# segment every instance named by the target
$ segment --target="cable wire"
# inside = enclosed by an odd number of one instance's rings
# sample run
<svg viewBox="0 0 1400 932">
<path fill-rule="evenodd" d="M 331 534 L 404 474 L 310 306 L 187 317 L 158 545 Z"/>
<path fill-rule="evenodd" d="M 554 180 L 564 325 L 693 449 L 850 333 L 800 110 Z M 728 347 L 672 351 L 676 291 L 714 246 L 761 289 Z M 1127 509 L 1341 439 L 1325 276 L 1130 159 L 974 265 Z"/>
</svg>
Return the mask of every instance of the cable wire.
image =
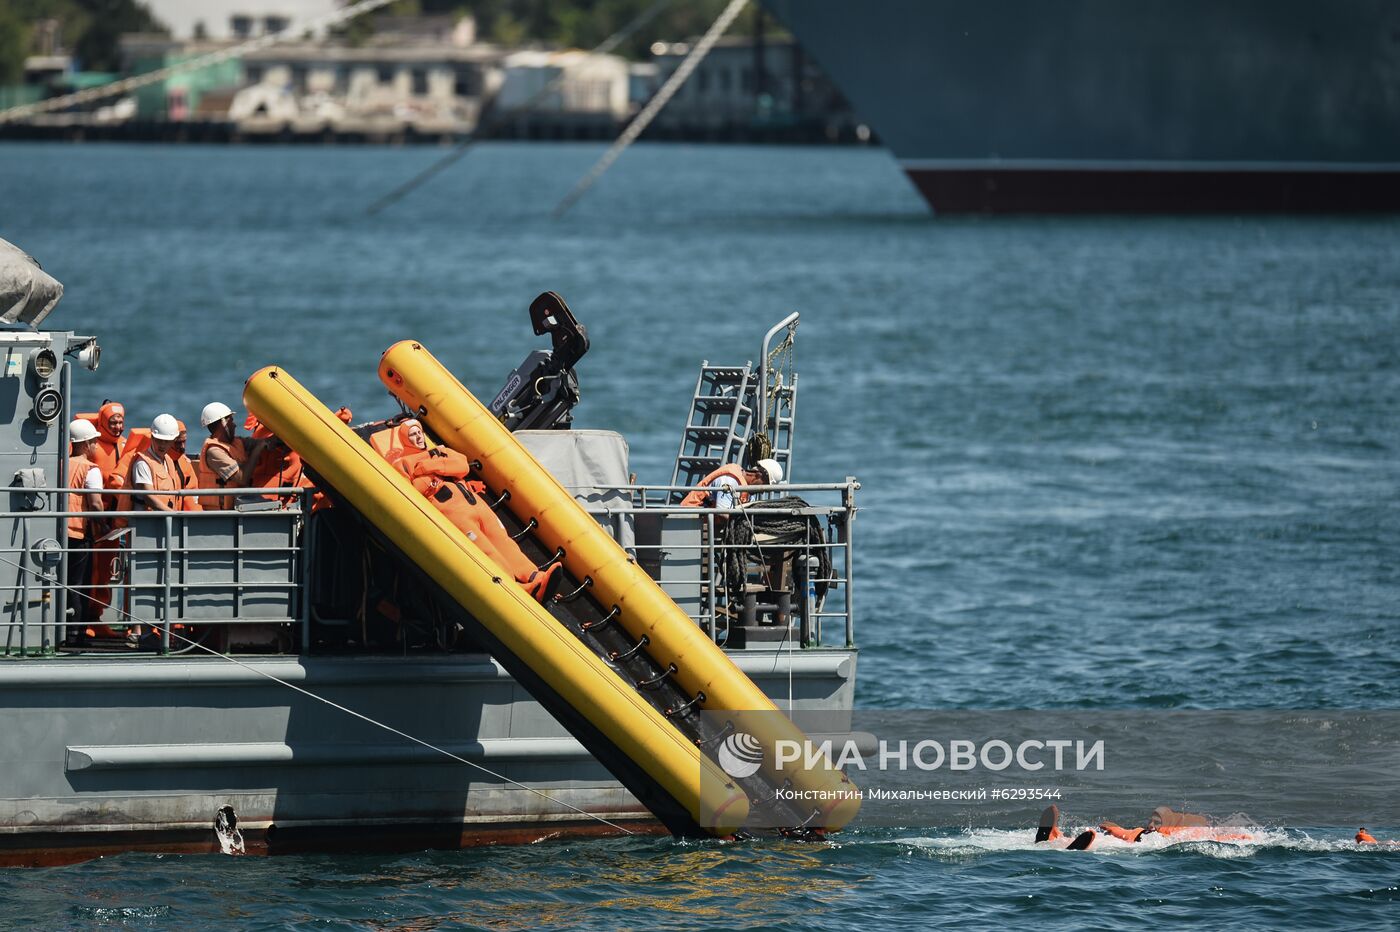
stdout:
<svg viewBox="0 0 1400 932">
<path fill-rule="evenodd" d="M 490 132 L 506 122 L 531 111 L 544 99 L 561 85 L 568 75 L 562 68 L 557 75 L 523 102 L 498 114 L 491 113 L 484 125 L 480 125 L 456 145 L 451 151 L 415 176 L 378 199 L 365 212 L 371 216 L 376 215 L 461 159 L 475 143 L 489 137 Z M 611 52 L 659 14 L 672 0 L 658 0 L 654 4 L 590 51 L 590 55 L 603 55 Z"/>
<path fill-rule="evenodd" d="M 429 742 L 275 676 L 254 666 L 207 647 L 172 630 L 169 634 L 200 650 L 241 667 L 246 670 L 378 728 L 473 768 L 504 782 L 534 794 L 548 801 L 595 820 L 628 835 L 636 833 L 603 817 L 562 800 L 534 787 L 529 786 Z M 46 583 L 96 602 L 95 598 L 88 592 L 50 578 L 40 572 L 0 556 L 0 561 L 39 578 Z M 140 618 L 120 608 L 110 606 L 131 623 L 164 630 L 161 626 Z"/>
<path fill-rule="evenodd" d="M 553 213 L 554 219 L 559 219 L 584 195 L 630 144 L 634 142 L 686 81 L 747 4 L 747 0 L 732 0 L 729 4 L 671 76 L 592 168 L 557 205 Z"/>
</svg>

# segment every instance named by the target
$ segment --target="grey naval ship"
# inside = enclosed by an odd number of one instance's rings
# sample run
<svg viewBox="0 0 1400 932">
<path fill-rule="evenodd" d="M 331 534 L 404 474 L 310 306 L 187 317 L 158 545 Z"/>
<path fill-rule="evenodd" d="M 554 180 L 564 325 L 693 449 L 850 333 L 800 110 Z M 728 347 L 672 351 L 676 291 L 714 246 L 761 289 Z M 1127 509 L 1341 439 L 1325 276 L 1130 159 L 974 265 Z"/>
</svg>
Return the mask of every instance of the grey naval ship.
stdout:
<svg viewBox="0 0 1400 932">
<path fill-rule="evenodd" d="M 963 4 L 947 0 L 762 0 L 766 8 L 788 27 L 874 129 L 936 212 L 1283 211 L 1393 211 L 1400 207 L 1400 5 L 1380 0 L 1149 0 L 1140 3 L 1111 0 L 995 0 Z"/>
<path fill-rule="evenodd" d="M 698 805 L 688 760 L 702 776 L 734 735 L 703 724 L 696 711 L 738 707 L 746 689 L 783 712 L 850 710 L 855 682 L 851 536 L 857 481 L 793 482 L 795 313 L 755 340 L 756 362 L 701 366 L 669 486 L 638 485 L 629 475 L 627 441 L 613 431 L 569 429 L 587 335 L 559 296 L 546 293 L 529 309 L 534 328 L 552 347 L 531 351 L 473 429 L 491 441 L 469 451 L 487 497 L 530 560 L 560 568 L 558 584 L 540 604 L 494 570 L 370 449 L 411 413 L 434 439 L 469 443 L 440 388 L 405 402 L 426 349 L 409 340 L 386 353 L 379 372 L 404 407 L 352 427 L 302 400 L 277 401 L 294 380 L 274 366 L 252 376 L 244 400 L 305 462 L 307 481 L 227 489 L 199 510 L 150 511 L 118 498 L 100 538 L 65 535 L 81 499 L 66 488 L 75 392 L 101 358 L 97 337 L 45 326 L 62 288 L 19 251 L 0 243 L 0 348 L 4 361 L 0 453 L 11 484 L 0 563 L 5 613 L 0 683 L 6 726 L 0 740 L 0 864 L 53 865 L 123 851 L 267 853 L 448 847 L 627 831 L 734 834 L 740 811 L 775 805 L 750 783 L 718 773 L 726 797 Z M 682 495 L 721 465 L 753 462 L 758 455 L 781 462 L 787 481 L 779 488 L 757 487 L 744 507 L 681 507 Z M 769 812 L 792 832 L 839 827 L 850 811 Z M 102 577 L 72 583 L 68 564 L 81 553 L 107 554 Z M 550 537 L 575 511 L 586 518 L 563 537 Z M 530 497 L 558 489 L 566 500 L 545 506 Z M 79 609 L 98 598 L 101 615 Z"/>
</svg>

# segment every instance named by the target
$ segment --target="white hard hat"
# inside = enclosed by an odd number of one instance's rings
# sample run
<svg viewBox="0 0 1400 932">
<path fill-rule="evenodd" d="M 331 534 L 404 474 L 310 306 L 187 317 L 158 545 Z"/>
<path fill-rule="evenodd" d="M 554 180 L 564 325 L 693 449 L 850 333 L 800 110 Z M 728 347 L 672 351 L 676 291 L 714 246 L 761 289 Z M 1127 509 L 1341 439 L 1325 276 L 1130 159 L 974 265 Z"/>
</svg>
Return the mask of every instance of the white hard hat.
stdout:
<svg viewBox="0 0 1400 932">
<path fill-rule="evenodd" d="M 177 440 L 179 433 L 179 425 L 177 419 L 171 414 L 160 414 L 154 418 L 151 424 L 151 435 L 154 440 L 167 441 Z"/>
<path fill-rule="evenodd" d="M 768 478 L 767 484 L 777 484 L 782 482 L 783 478 L 783 470 L 781 466 L 775 459 L 765 458 L 758 461 L 756 466 L 764 472 Z"/>
<path fill-rule="evenodd" d="M 69 424 L 69 438 L 71 443 L 83 443 L 97 438 L 99 434 L 95 426 L 86 419 L 76 419 Z"/>
<path fill-rule="evenodd" d="M 219 421 L 233 413 L 229 407 L 221 402 L 215 402 L 210 403 L 203 408 L 200 418 L 202 426 L 207 427 L 216 422 Z"/>
</svg>

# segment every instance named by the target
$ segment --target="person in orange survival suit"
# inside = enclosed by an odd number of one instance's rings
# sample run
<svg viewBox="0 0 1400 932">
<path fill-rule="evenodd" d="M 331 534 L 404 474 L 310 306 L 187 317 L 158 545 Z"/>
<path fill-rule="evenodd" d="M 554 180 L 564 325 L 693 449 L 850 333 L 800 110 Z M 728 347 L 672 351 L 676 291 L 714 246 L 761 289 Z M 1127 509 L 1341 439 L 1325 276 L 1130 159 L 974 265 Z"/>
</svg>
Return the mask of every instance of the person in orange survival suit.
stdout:
<svg viewBox="0 0 1400 932">
<path fill-rule="evenodd" d="M 1253 841 L 1255 836 L 1245 832 L 1228 831 L 1212 824 L 1206 816 L 1191 813 L 1177 812 L 1164 805 L 1154 809 L 1145 826 L 1129 829 L 1110 821 L 1100 823 L 1099 829 L 1109 835 L 1126 842 L 1139 842 L 1146 835 L 1155 833 L 1180 840 L 1218 841 Z M 1058 828 L 1059 809 L 1052 805 L 1043 812 L 1035 839 L 1036 843 L 1060 840 L 1066 837 Z M 1089 848 L 1097 838 L 1096 832 L 1090 829 L 1078 835 L 1068 846 L 1068 850 L 1084 850 Z"/>
<path fill-rule="evenodd" d="M 511 575 L 537 600 L 544 601 L 552 592 L 558 578 L 559 567 L 557 563 L 542 571 L 523 553 L 484 498 L 486 486 L 467 478 L 472 468 L 467 457 L 442 445 L 429 451 L 421 423 L 413 418 L 401 423 L 397 428 L 402 450 L 390 450 L 389 459 L 401 473 L 500 568 Z"/>
<path fill-rule="evenodd" d="M 1247 833 L 1223 831 L 1203 815 L 1175 811 L 1166 806 L 1160 806 L 1153 810 L 1145 826 L 1128 829 L 1110 821 L 1100 823 L 1099 829 L 1123 841 L 1136 842 L 1141 841 L 1145 835 L 1154 833 L 1183 840 L 1240 841 L 1252 840 L 1253 836 Z"/>
<path fill-rule="evenodd" d="M 97 415 L 92 421 L 98 432 L 97 441 L 89 458 L 99 469 L 105 482 L 109 476 L 116 468 L 125 450 L 126 442 L 125 436 L 124 405 L 108 400 L 102 404 Z"/>
</svg>

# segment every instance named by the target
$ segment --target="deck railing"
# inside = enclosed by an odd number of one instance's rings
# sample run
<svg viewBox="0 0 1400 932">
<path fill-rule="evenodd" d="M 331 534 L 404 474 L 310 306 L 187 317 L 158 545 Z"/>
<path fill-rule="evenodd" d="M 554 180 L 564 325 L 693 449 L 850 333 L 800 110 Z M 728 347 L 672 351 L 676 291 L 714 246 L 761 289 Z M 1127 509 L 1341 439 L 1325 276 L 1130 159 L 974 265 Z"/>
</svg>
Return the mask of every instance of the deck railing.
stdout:
<svg viewBox="0 0 1400 932">
<path fill-rule="evenodd" d="M 728 642 L 736 628 L 787 627 L 788 633 L 772 632 L 780 642 L 788 637 L 805 647 L 822 645 L 828 622 L 840 625 L 843 646 L 854 646 L 853 553 L 851 541 L 859 483 L 851 476 L 840 482 L 745 487 L 754 498 L 742 508 L 685 507 L 671 502 L 675 491 L 689 491 L 689 486 L 633 485 L 616 487 L 630 502 L 630 508 L 589 509 L 618 537 L 621 524 L 630 518 L 634 526 L 636 558 L 669 594 L 716 642 Z M 820 540 L 777 544 L 763 539 L 761 529 L 765 519 L 814 519 L 822 530 Z M 749 581 L 742 594 L 724 585 L 723 564 L 733 554 L 758 578 L 768 571 L 769 583 Z M 736 544 L 724 532 L 728 523 L 739 520 L 760 531 L 759 535 L 742 535 Z M 825 576 L 811 571 L 824 552 L 831 568 Z M 772 501 L 771 496 L 802 498 L 802 505 Z M 758 597 L 776 597 L 777 602 L 757 603 Z M 821 598 L 809 590 L 825 587 Z M 774 560 L 786 564 L 786 572 L 774 565 Z"/>
<path fill-rule="evenodd" d="M 201 639 L 227 644 L 231 629 L 304 623 L 302 517 L 310 490 L 299 488 L 267 489 L 221 489 L 219 495 L 243 499 L 236 509 L 162 512 L 149 510 L 103 511 L 99 516 L 104 534 L 79 541 L 67 539 L 67 521 L 74 515 L 91 518 L 93 514 L 67 511 L 70 489 L 11 489 L 24 503 L 23 509 L 0 512 L 0 528 L 10 529 L 10 539 L 0 544 L 0 589 L 3 602 L 4 656 L 47 654 L 67 645 L 118 642 L 127 635 L 130 655 L 185 653 L 196 649 L 186 635 L 195 625 Z M 113 571 L 102 581 L 69 579 L 69 562 L 83 554 Z M 189 490 L 161 494 L 211 501 L 211 492 Z"/>
<path fill-rule="evenodd" d="M 0 542 L 0 654 L 13 657 L 52 654 L 93 628 L 97 640 L 119 648 L 122 634 L 131 634 L 129 656 L 185 653 L 205 648 L 275 653 L 292 651 L 293 630 L 302 646 L 313 643 L 309 581 L 316 535 L 305 533 L 312 489 L 220 490 L 243 499 L 235 510 L 103 512 L 100 519 L 109 527 L 118 518 L 125 525 L 99 541 L 67 542 L 69 489 L 12 489 L 12 510 L 0 512 L 0 528 L 8 529 L 10 539 Z M 749 487 L 756 499 L 743 508 L 686 508 L 671 503 L 673 486 L 628 485 L 603 489 L 605 504 L 581 493 L 582 503 L 714 641 L 738 647 L 738 630 L 778 645 L 816 645 L 854 642 L 852 529 L 858 483 L 849 477 L 841 483 Z M 82 553 L 117 561 L 111 582 L 68 581 L 68 562 Z M 774 544 L 764 533 L 765 522 L 815 522 L 822 532 L 795 543 Z M 78 625 L 68 609 L 100 599 L 102 614 Z M 730 522 L 745 522 L 754 535 L 725 533 Z M 767 494 L 801 497 L 806 504 L 765 500 Z M 740 581 L 724 569 L 726 561 L 743 568 Z M 207 490 L 170 493 L 180 497 L 211 495 Z M 828 573 L 812 571 L 825 563 Z"/>
</svg>

